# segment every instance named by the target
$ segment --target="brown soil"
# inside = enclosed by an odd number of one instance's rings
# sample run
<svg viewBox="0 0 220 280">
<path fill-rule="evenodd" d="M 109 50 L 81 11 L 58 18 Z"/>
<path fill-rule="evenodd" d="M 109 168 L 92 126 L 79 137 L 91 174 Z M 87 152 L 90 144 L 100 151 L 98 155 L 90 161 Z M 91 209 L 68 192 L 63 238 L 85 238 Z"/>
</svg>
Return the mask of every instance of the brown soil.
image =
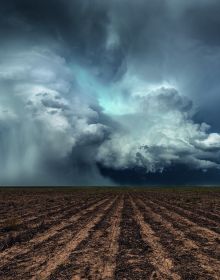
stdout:
<svg viewBox="0 0 220 280">
<path fill-rule="evenodd" d="M 16 189 L 10 190 L 0 189 L 0 280 L 28 279 L 41 280 L 88 279 L 95 280 L 103 279 L 107 280 L 114 279 L 133 279 L 188 280 L 199 279 L 204 280 L 220 280 L 220 191 L 216 189 L 198 190 L 167 190 L 157 189 L 153 190 L 135 189 L 87 189 L 83 190 L 57 189 L 52 190 L 44 189 Z"/>
</svg>

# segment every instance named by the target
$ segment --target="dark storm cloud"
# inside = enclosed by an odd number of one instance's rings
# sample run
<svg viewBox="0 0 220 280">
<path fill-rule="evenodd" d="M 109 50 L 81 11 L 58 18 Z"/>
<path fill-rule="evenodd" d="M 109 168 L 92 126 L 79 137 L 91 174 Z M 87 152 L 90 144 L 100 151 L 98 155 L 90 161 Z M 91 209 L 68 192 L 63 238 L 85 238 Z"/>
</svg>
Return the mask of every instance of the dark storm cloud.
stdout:
<svg viewBox="0 0 220 280">
<path fill-rule="evenodd" d="M 74 59 L 78 59 L 97 69 L 97 75 L 107 80 L 124 73 L 127 60 L 138 67 L 137 71 L 146 79 L 154 81 L 160 81 L 171 77 L 176 70 L 183 72 L 182 64 L 188 64 L 196 68 L 192 60 L 191 51 L 197 52 L 193 55 L 197 64 L 197 56 L 203 56 L 199 49 L 204 44 L 208 46 L 219 45 L 219 16 L 220 4 L 216 1 L 193 1 L 182 3 L 174 1 L 148 0 L 128 1 L 82 1 L 76 0 L 72 1 L 50 0 L 46 1 L 10 0 L 1 2 L 1 32 L 3 38 L 25 40 L 33 44 L 39 44 L 43 39 L 52 49 L 56 45 L 63 54 L 71 58 L 74 53 Z M 112 32 L 117 41 L 112 48 L 106 47 L 106 42 Z M 197 46 L 192 46 L 195 40 L 200 40 Z M 184 67 L 188 73 L 190 67 Z M 190 69 L 199 73 L 197 69 Z"/>
<path fill-rule="evenodd" d="M 123 55 L 121 48 L 117 49 L 106 51 L 105 44 L 108 34 L 108 27 L 110 20 L 106 3 L 99 1 L 63 1 L 59 0 L 39 1 L 30 1 L 24 0 L 18 1 L 12 0 L 2 2 L 1 27 L 1 35 L 10 40 L 14 39 L 24 41 L 28 44 L 40 44 L 43 40 L 52 48 L 57 48 L 61 54 L 70 59 L 79 59 L 81 63 L 85 63 L 89 66 L 101 69 L 99 74 L 101 78 L 107 79 L 112 78 L 122 65 Z"/>
<path fill-rule="evenodd" d="M 94 9 L 94 7 L 90 1 L 67 1 L 55 0 L 41 1 L 13 0 L 11 1 L 2 1 L 2 17 L 1 21 L 5 24 L 2 29 L 12 29 L 20 35 L 22 35 L 23 30 L 21 25 L 15 25 L 16 21 L 21 22 L 28 27 L 26 30 L 35 37 L 38 33 L 40 37 L 44 33 L 51 37 L 61 38 L 65 41 L 74 42 L 75 40 L 75 45 L 83 46 L 87 40 L 85 34 L 89 36 L 92 34 L 99 41 L 102 36 L 104 23 L 103 15 L 99 6 Z M 94 41 L 89 38 L 88 43 L 94 43 Z M 14 36 L 14 34 L 10 32 L 9 36 Z M 92 30 L 92 33 L 88 32 Z"/>
<path fill-rule="evenodd" d="M 140 169 L 128 170 L 129 169 L 121 170 L 107 169 L 102 166 L 100 168 L 102 174 L 107 177 L 112 178 L 117 182 L 123 185 L 134 186 L 134 185 L 151 186 L 160 186 L 158 185 L 169 186 L 188 185 L 188 186 L 203 185 L 207 186 L 214 185 L 219 185 L 219 170 L 213 169 L 205 172 L 200 170 L 194 170 L 183 165 L 176 165 L 171 168 L 167 168 L 166 172 L 158 173 L 148 173 L 146 174 L 145 170 Z"/>
<path fill-rule="evenodd" d="M 85 54 L 91 55 L 97 52 L 103 51 L 109 24 L 118 32 L 120 39 L 120 44 L 125 52 L 133 52 L 135 56 L 141 54 L 154 45 L 155 49 L 158 50 L 166 37 L 177 37 L 180 31 L 185 31 L 193 40 L 198 38 L 209 44 L 213 43 L 219 44 L 219 18 L 220 4 L 216 1 L 188 1 L 181 3 L 174 1 L 151 0 L 145 1 L 142 0 L 134 1 L 125 0 L 121 1 L 81 1 L 77 0 L 71 1 L 51 0 L 45 1 L 41 0 L 37 1 L 19 0 L 3 0 L 1 3 L 1 32 L 9 37 L 31 35 L 35 40 L 38 36 L 41 40 L 43 34 L 50 38 L 55 38 L 68 45 Z"/>
<path fill-rule="evenodd" d="M 188 32 L 191 37 L 199 40 L 203 43 L 210 46 L 220 46 L 220 28 L 219 30 L 220 22 L 219 14 L 220 12 L 220 5 L 219 1 L 213 0 L 211 1 L 203 1 L 200 3 L 197 1 L 188 6 L 182 16 L 186 19 L 186 27 Z"/>
<path fill-rule="evenodd" d="M 220 69 L 220 22 L 219 17 L 220 5 L 218 0 L 169 1 L 159 0 L 115 0 L 109 1 L 93 0 L 45 0 L 2 0 L 0 12 L 0 36 L 1 40 L 0 55 L 1 66 L 0 75 L 0 149 L 3 155 L 0 164 L 7 182 L 7 174 L 12 174 L 19 183 L 25 172 L 28 176 L 27 181 L 47 173 L 47 182 L 84 184 L 95 183 L 113 183 L 101 175 L 99 170 L 110 169 L 106 174 L 120 182 L 117 176 L 125 176 L 123 168 L 135 176 L 145 170 L 144 180 L 149 180 L 155 176 L 159 181 L 167 176 L 160 174 L 162 170 L 169 177 L 180 166 L 185 165 L 186 169 L 203 170 L 219 168 L 219 112 L 220 93 L 219 75 Z M 23 161 L 22 166 L 17 165 L 18 160 Z M 16 134 L 18 141 L 14 141 Z M 116 177 L 112 171 L 117 173 Z"/>
</svg>

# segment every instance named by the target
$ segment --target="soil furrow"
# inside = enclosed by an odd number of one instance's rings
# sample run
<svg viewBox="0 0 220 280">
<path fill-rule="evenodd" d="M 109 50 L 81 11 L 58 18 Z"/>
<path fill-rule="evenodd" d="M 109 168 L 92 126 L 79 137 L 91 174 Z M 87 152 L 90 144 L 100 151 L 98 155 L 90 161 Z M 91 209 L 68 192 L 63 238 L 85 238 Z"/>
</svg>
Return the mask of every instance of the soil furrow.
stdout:
<svg viewBox="0 0 220 280">
<path fill-rule="evenodd" d="M 204 231 L 203 227 L 202 229 L 196 225 L 190 223 L 189 225 L 188 220 L 185 220 L 185 218 L 180 216 L 180 215 L 175 213 L 171 213 L 165 208 L 161 206 L 159 206 L 155 203 L 151 201 L 147 203 L 149 203 L 152 209 L 156 209 L 154 210 L 159 213 L 162 214 L 163 218 L 170 222 L 176 229 L 181 231 L 184 232 L 184 237 L 193 240 L 200 249 L 200 250 L 206 254 L 211 258 L 216 258 L 218 261 L 220 258 L 220 240 L 215 235 L 213 238 L 213 235 L 209 236 L 209 232 L 204 232 Z"/>
<path fill-rule="evenodd" d="M 45 218 L 45 219 L 40 220 L 38 224 L 31 224 L 28 229 L 24 230 L 25 231 L 18 232 L 14 235 L 13 233 L 8 235 L 4 240 L 0 242 L 1 252 L 6 250 L 13 246 L 21 244 L 32 240 L 36 235 L 37 234 L 42 234 L 47 231 L 52 227 L 58 224 L 59 224 L 59 220 L 66 219 L 70 217 L 75 213 L 93 204 L 93 201 L 97 201 L 94 198 L 93 200 L 87 203 L 77 205 L 72 207 L 71 205 L 66 208 L 66 206 L 63 210 L 62 207 L 57 214 L 57 215 Z"/>
<path fill-rule="evenodd" d="M 93 280 L 143 280 L 220 280 L 220 188 L 214 188 L 119 188 L 63 188 L 0 188 L 0 280 L 21 280 L 78 280 L 82 279 Z"/>
<path fill-rule="evenodd" d="M 118 280 L 119 279 L 133 280 L 134 279 L 151 279 L 152 275 L 154 274 L 155 268 L 150 262 L 148 258 L 150 252 L 152 252 L 152 248 L 147 243 L 143 241 L 140 231 L 140 227 L 134 218 L 134 215 L 131 203 L 127 195 L 126 195 L 122 212 L 122 216 L 120 226 L 121 229 L 119 237 L 119 247 L 116 262 L 116 266 L 114 279 Z"/>
<path fill-rule="evenodd" d="M 202 208 L 201 205 L 202 201 L 200 201 L 196 203 L 193 204 L 195 205 L 189 205 L 187 202 L 179 200 L 176 201 L 172 200 L 172 205 L 176 206 L 182 209 L 183 210 L 190 211 L 200 216 L 201 218 L 206 219 L 211 222 L 213 222 L 219 224 L 220 222 L 220 215 L 219 215 L 215 212 L 216 213 L 211 212 L 212 210 L 210 207 L 209 209 L 207 204 L 205 209 L 204 205 Z M 167 199 L 161 198 L 167 203 L 169 203 L 170 200 L 166 198 Z M 204 203 L 205 205 L 205 202 Z"/>
<path fill-rule="evenodd" d="M 114 277 L 115 270 L 116 266 L 116 257 L 118 250 L 118 242 L 120 231 L 120 225 L 122 212 L 124 201 L 124 197 L 122 197 L 121 202 L 117 210 L 111 220 L 110 224 L 112 225 L 110 231 L 108 240 L 109 244 L 107 251 L 108 253 L 106 257 L 102 274 L 102 279 L 113 279 Z"/>
<path fill-rule="evenodd" d="M 199 233 L 200 232 L 204 235 L 211 239 L 218 239 L 220 238 L 220 234 L 204 226 L 199 223 L 197 223 L 196 219 L 192 218 L 192 216 L 188 216 L 185 214 L 183 215 L 178 212 L 180 211 L 176 211 L 172 206 L 167 203 L 166 204 L 162 201 L 160 201 L 160 202 L 154 199 L 151 199 L 152 202 L 156 204 L 155 205 L 161 208 L 166 209 L 169 214 L 175 216 L 179 219 L 181 216 L 181 221 L 184 221 L 188 226 L 192 227 L 196 227 Z"/>
<path fill-rule="evenodd" d="M 117 199 L 112 205 L 105 213 L 96 225 L 92 229 L 86 239 L 83 240 L 70 255 L 67 261 L 56 269 L 53 274 L 49 278 L 50 280 L 61 279 L 76 279 L 77 277 L 80 279 L 104 279 L 102 276 L 102 270 L 104 266 L 108 256 L 109 242 L 111 231 L 111 222 L 113 222 L 113 219 L 118 212 L 121 203 L 121 199 Z"/>
<path fill-rule="evenodd" d="M 4 267 L 8 264 L 6 263 L 14 262 L 16 263 L 18 259 L 23 259 L 21 258 L 25 256 L 30 252 L 31 252 L 40 246 L 44 246 L 43 243 L 44 243 L 49 239 L 50 239 L 59 234 L 60 235 L 65 228 L 73 225 L 85 215 L 86 215 L 92 212 L 96 208 L 102 205 L 108 201 L 108 199 L 100 200 L 102 201 L 94 202 L 93 204 L 86 207 L 76 214 L 75 213 L 74 215 L 75 211 L 73 211 L 73 215 L 68 219 L 64 219 L 59 222 L 54 226 L 49 229 L 49 230 L 42 234 L 38 234 L 32 239 L 27 243 L 20 245 L 15 246 L 0 254 L 0 267 L 4 266 Z"/>
<path fill-rule="evenodd" d="M 182 216 L 183 216 L 195 223 L 196 223 L 201 226 L 206 227 L 211 230 L 219 234 L 220 234 L 220 227 L 219 223 L 211 220 L 207 218 L 201 216 L 195 212 L 190 211 L 185 209 L 182 207 L 176 206 L 175 203 L 172 203 L 172 205 L 162 199 L 163 200 L 155 200 L 156 202 L 165 206 L 165 207 L 169 207 L 170 210 L 176 212 Z"/>
<path fill-rule="evenodd" d="M 220 262 L 205 255 L 200 252 L 200 249 L 193 240 L 190 240 L 185 237 L 184 232 L 180 231 L 173 227 L 173 225 L 163 217 L 163 214 L 158 214 L 153 211 L 147 202 L 139 199 L 138 201 L 138 205 L 140 209 L 144 214 L 145 221 L 149 223 L 156 233 L 160 238 L 162 244 L 170 253 L 170 257 L 174 259 L 175 269 L 181 273 L 181 277 L 185 279 L 191 279 L 190 277 L 196 277 L 192 279 L 218 279 L 220 271 Z M 184 267 L 188 265 L 188 271 L 186 271 Z"/>
<path fill-rule="evenodd" d="M 148 243 L 151 247 L 153 249 L 151 253 L 149 253 L 149 259 L 155 268 L 155 274 L 157 277 L 157 279 L 164 279 L 162 280 L 171 279 L 178 280 L 182 278 L 176 273 L 172 271 L 174 271 L 174 265 L 172 259 L 168 257 L 168 256 L 165 252 L 165 248 L 162 247 L 160 243 L 160 237 L 156 236 L 150 225 L 145 223 L 144 218 L 142 214 L 136 205 L 133 199 L 131 198 L 132 205 L 134 210 L 135 218 L 138 222 L 140 226 L 141 230 L 141 234 L 144 241 Z"/>
<path fill-rule="evenodd" d="M 42 214 L 33 219 L 31 216 L 20 223 L 16 224 L 16 228 L 18 232 L 19 229 L 19 231 L 16 236 L 13 237 L 17 243 L 21 241 L 20 240 L 19 233 L 24 239 L 24 235 L 26 235 L 26 233 L 25 229 L 29 230 L 28 229 L 28 228 L 31 223 L 31 229 L 32 231 L 39 226 L 44 220 L 44 224 L 50 223 L 50 221 L 55 221 L 64 215 L 68 214 L 67 213 L 72 211 L 72 208 L 81 207 L 81 201 L 75 202 L 77 201 L 69 201 L 68 205 L 67 206 L 63 205 L 59 205 L 61 206 L 56 209 L 58 210 L 53 210 L 47 209 L 47 211 L 44 211 L 44 214 Z M 6 244 L 4 247 L 4 240 L 1 240 L 2 244 L 0 245 L 1 250 L 6 249 L 5 246 L 7 246 L 7 242 L 5 242 Z M 85 200 L 85 204 L 89 203 L 89 199 L 91 202 L 96 200 L 97 198 L 92 197 L 87 200 Z M 3 232 L 4 230 L 2 227 L 1 231 Z M 9 240 L 10 238 L 10 231 L 9 233 Z M 12 231 L 11 236 L 13 233 Z M 4 234 L 2 237 L 3 238 Z"/>
<path fill-rule="evenodd" d="M 54 255 L 55 256 L 50 257 L 46 263 L 42 265 L 39 272 L 34 276 L 30 279 L 36 280 L 34 279 L 47 279 L 57 268 L 58 267 L 67 261 L 72 251 L 74 251 L 79 244 L 85 239 L 86 239 L 89 234 L 90 230 L 96 225 L 105 213 L 111 206 L 114 202 L 116 200 L 112 200 L 112 201 L 107 203 L 107 204 L 102 210 L 95 214 L 94 213 L 88 222 L 88 223 L 83 226 L 76 234 L 77 235 L 72 236 L 71 240 L 66 243 L 61 249 L 58 254 Z"/>
</svg>

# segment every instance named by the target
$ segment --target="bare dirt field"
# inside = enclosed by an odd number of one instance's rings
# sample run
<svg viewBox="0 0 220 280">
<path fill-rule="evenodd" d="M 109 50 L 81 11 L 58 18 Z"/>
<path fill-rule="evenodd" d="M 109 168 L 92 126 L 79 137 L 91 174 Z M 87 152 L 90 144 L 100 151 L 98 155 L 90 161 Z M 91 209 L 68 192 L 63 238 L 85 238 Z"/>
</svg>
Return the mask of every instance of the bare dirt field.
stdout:
<svg viewBox="0 0 220 280">
<path fill-rule="evenodd" d="M 112 188 L 94 189 L 90 188 L 82 189 L 33 189 L 29 188 L 15 189 L 1 188 L 0 193 L 0 280 L 51 279 L 95 279 L 183 279 L 187 280 L 198 279 L 220 279 L 220 188 L 183 189 L 146 189 Z"/>
</svg>

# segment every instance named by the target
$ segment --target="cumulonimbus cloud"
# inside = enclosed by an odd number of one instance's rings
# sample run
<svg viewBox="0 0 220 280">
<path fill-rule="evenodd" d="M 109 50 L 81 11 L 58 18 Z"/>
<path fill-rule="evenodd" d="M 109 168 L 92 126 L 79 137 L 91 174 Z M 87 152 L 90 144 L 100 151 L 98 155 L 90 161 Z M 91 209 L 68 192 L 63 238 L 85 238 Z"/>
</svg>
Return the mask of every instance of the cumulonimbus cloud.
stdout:
<svg viewBox="0 0 220 280">
<path fill-rule="evenodd" d="M 83 146 L 91 145 L 95 149 L 96 144 L 101 142 L 107 137 L 109 128 L 101 121 L 100 116 L 99 107 L 88 103 L 78 94 L 74 90 L 72 83 L 73 78 L 70 73 L 64 59 L 51 53 L 37 50 L 33 50 L 29 52 L 18 53 L 1 64 L 4 70 L 0 75 L 1 85 L 0 131 L 1 142 L 0 146 L 1 152 L 1 157 L 0 161 L 1 169 L 1 178 L 10 178 L 12 182 L 20 177 L 34 176 L 40 173 L 44 174 L 44 170 L 50 162 L 57 162 L 67 160 L 70 155 L 74 157 L 74 151 Z M 93 160 L 88 157 L 83 160 L 89 164 Z M 72 167 L 74 170 L 74 162 Z"/>
<path fill-rule="evenodd" d="M 191 101 L 180 96 L 177 90 L 170 88 L 162 88 L 149 92 L 144 95 L 134 95 L 131 99 L 133 106 L 137 111 L 124 117 L 122 115 L 118 120 L 125 130 L 113 134 L 111 138 L 103 143 L 99 150 L 98 159 L 108 167 L 119 169 L 131 169 L 137 167 L 142 167 L 148 172 L 153 172 L 162 171 L 171 165 L 180 164 L 185 164 L 197 169 L 220 168 L 218 159 L 219 153 L 219 139 L 220 135 L 216 133 L 208 133 L 209 127 L 206 123 L 197 124 L 192 121 L 193 110 Z M 212 148 L 215 152 L 211 152 Z"/>
<path fill-rule="evenodd" d="M 92 171 L 88 177 L 101 178 L 96 163 L 116 170 L 140 167 L 149 172 L 161 172 L 168 167 L 177 164 L 184 164 L 196 169 L 219 168 L 218 156 L 220 152 L 219 140 L 220 135 L 216 133 L 208 133 L 209 127 L 206 123 L 199 124 L 192 122 L 193 110 L 192 102 L 187 98 L 182 97 L 175 88 L 162 87 L 152 90 L 143 89 L 136 92 L 134 88 L 126 95 L 128 106 L 132 106 L 132 112 L 125 111 L 119 114 L 107 116 L 99 105 L 96 97 L 90 100 L 83 97 L 83 89 L 78 93 L 75 79 L 70 67 L 64 59 L 50 51 L 35 49 L 30 51 L 18 53 L 2 62 L 2 67 L 4 71 L 0 73 L 1 86 L 0 131 L 1 142 L 0 147 L 2 155 L 0 161 L 2 173 L 1 177 L 3 181 L 8 179 L 16 181 L 20 178 L 28 177 L 32 178 L 38 176 L 46 171 L 48 177 L 54 177 L 54 162 L 57 169 L 64 162 L 68 162 L 69 166 L 65 166 L 72 177 L 73 182 L 82 181 L 79 169 L 81 165 Z"/>
<path fill-rule="evenodd" d="M 111 180 L 104 178 L 100 173 L 100 168 L 131 171 L 139 167 L 147 173 L 165 172 L 180 165 L 195 170 L 218 170 L 220 142 L 219 128 L 219 37 L 219 16 L 220 6 L 218 1 L 202 1 L 196 0 L 181 4 L 174 1 L 151 0 L 102 1 L 52 1 L 3 0 L 0 13 L 0 35 L 2 39 L 0 50 L 0 183 L 10 184 L 28 182 L 32 184 L 114 184 Z M 193 106 L 199 107 L 197 112 Z"/>
</svg>

